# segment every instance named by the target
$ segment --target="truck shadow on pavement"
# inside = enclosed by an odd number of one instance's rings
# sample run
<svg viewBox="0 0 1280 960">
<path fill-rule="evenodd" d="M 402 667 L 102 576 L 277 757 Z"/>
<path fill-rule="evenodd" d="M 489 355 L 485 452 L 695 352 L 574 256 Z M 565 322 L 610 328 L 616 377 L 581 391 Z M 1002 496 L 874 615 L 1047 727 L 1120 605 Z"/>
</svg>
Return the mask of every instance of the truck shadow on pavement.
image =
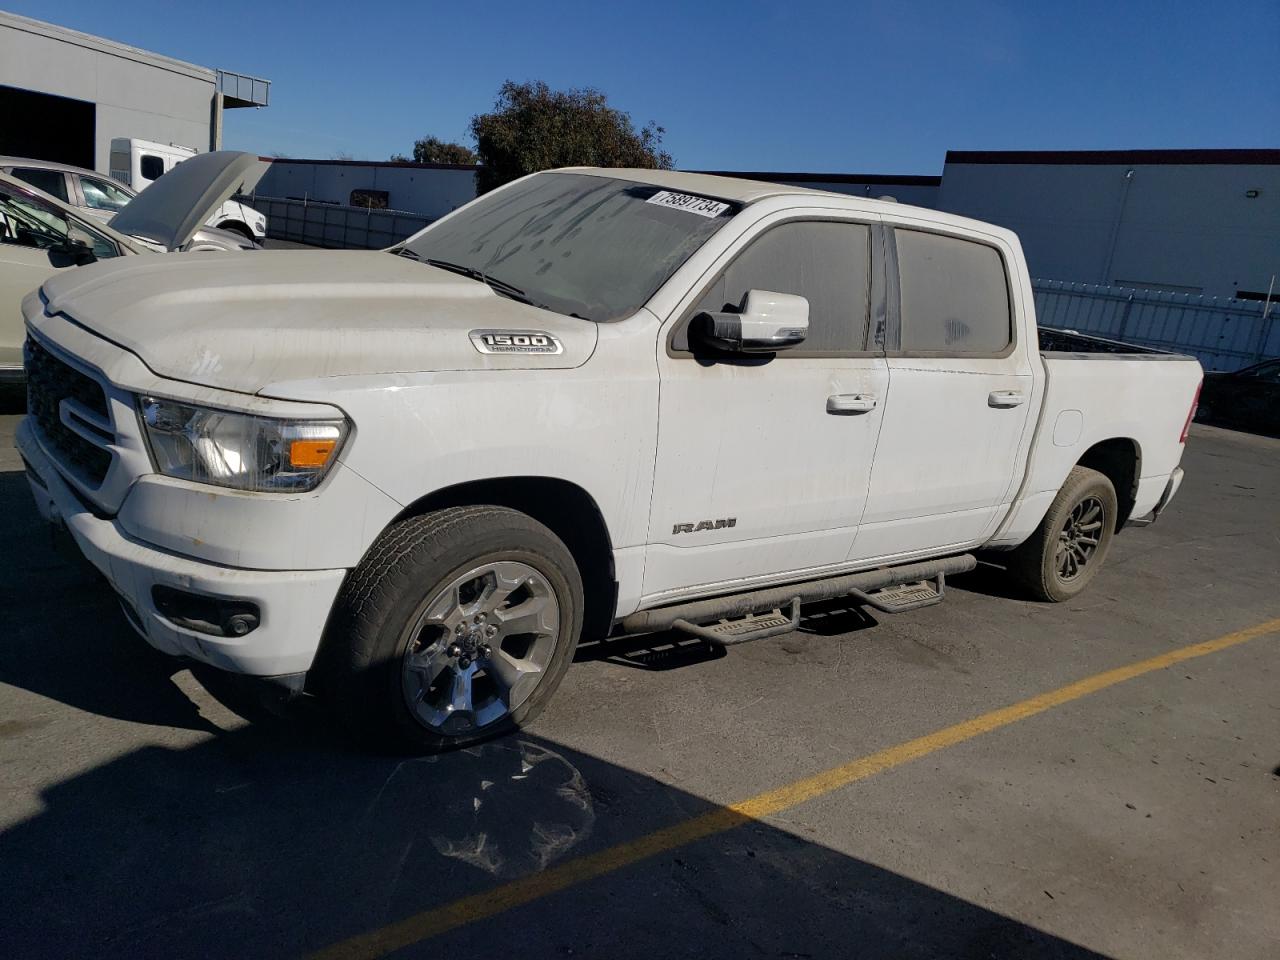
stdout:
<svg viewBox="0 0 1280 960">
<path fill-rule="evenodd" d="M 714 804 L 641 774 L 526 734 L 437 758 L 391 759 L 336 749 L 328 735 L 288 727 L 243 727 L 184 750 L 147 746 L 42 791 L 43 812 L 0 835 L 7 951 L 13 957 L 292 957 L 314 950 L 713 809 Z M 397 957 L 498 956 L 516 942 L 526 957 L 863 957 L 1084 958 L 1098 955 L 1030 926 L 763 823 L 748 823 L 561 893 L 407 947 Z M 146 696 L 143 676 L 123 676 L 120 696 Z"/>
<path fill-rule="evenodd" d="M 0 651 L 0 682 L 13 688 L 3 702 L 21 705 L 0 718 L 0 762 L 12 770 L 50 758 L 52 769 L 76 771 L 39 790 L 39 810 L 0 834 L 0 939 L 14 958 L 291 958 L 716 809 L 716 804 L 643 773 L 528 733 L 440 757 L 404 759 L 361 751 L 321 717 L 306 712 L 255 724 L 217 723 L 201 713 L 184 666 L 151 650 L 129 630 L 109 589 L 87 565 L 55 556 L 29 505 L 21 473 L 0 473 L 0 554 L 6 574 L 0 599 L 9 628 Z M 526 957 L 699 957 L 1088 958 L 1097 954 L 1008 917 L 762 822 L 748 822 L 562 892 L 407 947 L 397 957 L 497 956 L 517 945 Z M 43 708 L 32 693 L 75 709 Z M 20 780 L 39 780 L 28 765 Z"/>
</svg>

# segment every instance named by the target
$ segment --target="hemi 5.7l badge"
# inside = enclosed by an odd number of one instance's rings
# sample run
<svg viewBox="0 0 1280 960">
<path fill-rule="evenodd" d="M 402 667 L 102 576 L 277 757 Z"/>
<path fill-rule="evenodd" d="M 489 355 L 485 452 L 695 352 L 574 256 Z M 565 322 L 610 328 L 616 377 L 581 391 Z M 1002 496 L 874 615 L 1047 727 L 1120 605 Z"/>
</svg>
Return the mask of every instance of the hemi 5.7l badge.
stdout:
<svg viewBox="0 0 1280 960">
<path fill-rule="evenodd" d="M 561 341 L 553 335 L 544 331 L 526 330 L 474 330 L 468 335 L 476 349 L 483 354 L 560 354 L 564 351 Z"/>
</svg>

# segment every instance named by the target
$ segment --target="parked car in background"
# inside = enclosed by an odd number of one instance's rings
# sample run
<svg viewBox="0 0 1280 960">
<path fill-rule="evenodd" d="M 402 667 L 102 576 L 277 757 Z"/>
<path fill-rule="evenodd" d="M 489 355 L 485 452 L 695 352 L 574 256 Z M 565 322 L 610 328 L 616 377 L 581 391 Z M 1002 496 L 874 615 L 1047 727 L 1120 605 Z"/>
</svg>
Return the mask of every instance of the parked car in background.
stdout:
<svg viewBox="0 0 1280 960">
<path fill-rule="evenodd" d="M 0 157 L 0 171 L 32 185 L 53 197 L 100 221 L 109 223 L 143 188 L 158 178 L 133 180 L 141 185 L 135 189 L 117 178 L 109 177 L 84 168 L 48 161 L 11 157 Z M 206 220 L 206 226 L 236 233 L 253 242 L 262 243 L 266 236 L 267 218 L 244 202 L 227 199 Z M 170 164 L 165 170 L 171 169 L 177 164 Z M 184 160 L 196 154 L 192 151 Z"/>
<path fill-rule="evenodd" d="M 31 403 L 16 435 L 39 512 L 71 535 L 120 596 L 124 616 L 156 649 L 333 699 L 374 735 L 424 751 L 460 746 L 529 722 L 558 687 L 580 638 L 677 630 L 723 646 L 794 631 L 803 601 L 848 597 L 892 614 L 942 601 L 944 577 L 974 569 L 976 548 L 992 552 L 1033 597 L 1058 602 L 1077 596 L 1097 573 L 1117 532 L 1159 514 L 1174 496 L 1201 368 L 1196 359 L 1143 351 L 1091 353 L 1040 347 L 1029 269 L 1012 231 L 933 210 L 773 184 L 659 170 L 575 169 L 535 174 L 487 193 L 388 251 L 267 251 L 248 257 L 173 258 L 168 270 L 106 263 L 51 280 L 25 301 Z"/>
<path fill-rule="evenodd" d="M 0 381 L 23 380 L 22 345 L 24 334 L 20 305 L 23 298 L 53 274 L 68 267 L 137 254 L 175 252 L 254 250 L 254 243 L 239 234 L 203 226 L 207 212 L 260 173 L 257 158 L 249 153 L 206 153 L 130 203 L 107 224 L 84 215 L 84 211 L 5 173 L 0 173 Z"/>
<path fill-rule="evenodd" d="M 1215 372 L 1206 374 L 1195 418 L 1200 421 L 1233 425 L 1260 432 L 1280 435 L 1280 358 L 1274 358 L 1231 372 Z"/>
</svg>

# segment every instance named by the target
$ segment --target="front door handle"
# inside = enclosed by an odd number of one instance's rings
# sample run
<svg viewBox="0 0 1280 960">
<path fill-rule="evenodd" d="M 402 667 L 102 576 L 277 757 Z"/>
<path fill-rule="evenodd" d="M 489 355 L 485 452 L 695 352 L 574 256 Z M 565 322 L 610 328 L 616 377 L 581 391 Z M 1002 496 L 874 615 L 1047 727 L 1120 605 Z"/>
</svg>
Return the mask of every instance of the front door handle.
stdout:
<svg viewBox="0 0 1280 960">
<path fill-rule="evenodd" d="M 990 407 L 999 408 L 1012 408 L 1022 405 L 1027 398 L 1022 391 L 1004 390 L 1006 391 L 994 391 L 989 394 L 988 403 Z"/>
<path fill-rule="evenodd" d="M 829 414 L 838 415 L 850 415 L 869 412 L 877 406 L 877 398 L 871 395 L 863 394 L 838 394 L 827 397 L 826 410 Z"/>
</svg>

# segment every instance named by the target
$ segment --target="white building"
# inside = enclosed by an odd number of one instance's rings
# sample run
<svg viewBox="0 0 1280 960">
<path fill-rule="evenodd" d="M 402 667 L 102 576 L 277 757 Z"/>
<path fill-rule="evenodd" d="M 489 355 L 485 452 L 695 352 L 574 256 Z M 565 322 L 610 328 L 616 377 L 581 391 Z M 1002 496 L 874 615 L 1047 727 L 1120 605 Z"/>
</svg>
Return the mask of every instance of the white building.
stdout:
<svg viewBox="0 0 1280 960">
<path fill-rule="evenodd" d="M 195 65 L 88 34 L 0 11 L 0 154 L 56 161 L 108 172 L 111 139 L 129 137 L 182 145 L 202 151 L 220 148 L 223 108 L 268 105 L 269 81 Z"/>
<path fill-rule="evenodd" d="M 1274 276 L 1280 288 L 1280 150 L 1168 150 L 1015 152 L 948 152 L 937 203 L 940 209 L 1000 224 L 1018 232 L 1036 277 L 1225 297 L 1263 298 Z"/>
</svg>

